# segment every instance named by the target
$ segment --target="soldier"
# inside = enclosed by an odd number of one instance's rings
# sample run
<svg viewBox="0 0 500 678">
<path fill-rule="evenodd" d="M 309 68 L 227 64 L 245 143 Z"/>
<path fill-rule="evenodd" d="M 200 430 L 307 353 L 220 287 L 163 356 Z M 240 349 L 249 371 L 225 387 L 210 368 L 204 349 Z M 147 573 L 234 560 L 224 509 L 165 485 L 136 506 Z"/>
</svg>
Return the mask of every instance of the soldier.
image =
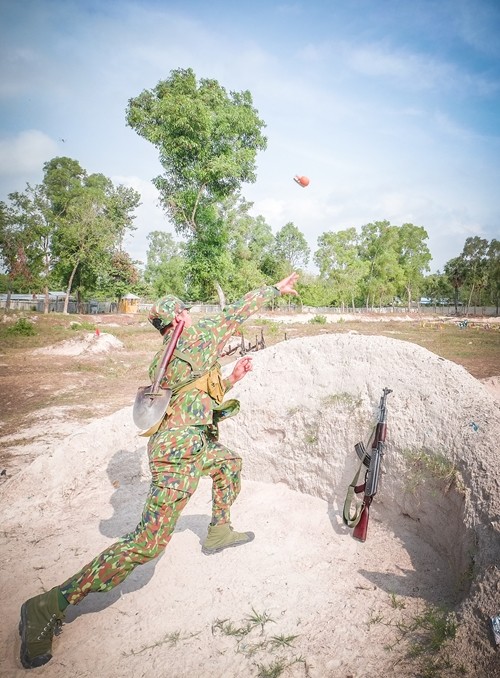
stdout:
<svg viewBox="0 0 500 678">
<path fill-rule="evenodd" d="M 240 491 L 241 458 L 218 442 L 218 422 L 237 413 L 240 404 L 235 400 L 223 401 L 224 394 L 252 369 L 251 357 L 247 356 L 238 361 L 229 377 L 222 380 L 218 358 L 226 342 L 246 319 L 279 294 L 298 294 L 294 288 L 298 275 L 294 272 L 274 286 L 265 287 L 249 293 L 214 318 L 203 318 L 194 325 L 185 304 L 176 297 L 168 296 L 160 300 L 151 310 L 148 320 L 161 332 L 165 344 L 169 341 L 178 323 L 184 321 L 184 328 L 161 384 L 172 389 L 172 396 L 165 416 L 157 430 L 148 440 L 148 455 L 152 481 L 140 521 L 134 531 L 122 537 L 62 584 L 23 603 L 19 628 L 21 636 L 21 663 L 26 669 L 42 666 L 51 659 L 53 634 L 64 620 L 67 606 L 78 604 L 88 593 L 108 591 L 122 582 L 135 567 L 158 557 L 168 544 L 179 515 L 196 489 L 201 476 L 208 475 L 212 478 L 212 517 L 202 549 L 203 553 L 209 555 L 250 542 L 254 537 L 253 532 L 235 532 L 230 523 L 230 508 Z M 155 357 L 150 367 L 152 381 L 163 349 Z"/>
</svg>

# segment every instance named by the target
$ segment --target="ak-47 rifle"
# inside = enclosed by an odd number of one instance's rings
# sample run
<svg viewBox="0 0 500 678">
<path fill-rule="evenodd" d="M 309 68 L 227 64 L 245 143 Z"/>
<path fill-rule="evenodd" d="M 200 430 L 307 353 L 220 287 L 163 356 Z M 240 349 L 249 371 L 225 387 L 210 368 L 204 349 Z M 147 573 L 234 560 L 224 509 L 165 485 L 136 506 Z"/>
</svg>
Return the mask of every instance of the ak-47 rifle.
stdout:
<svg viewBox="0 0 500 678">
<path fill-rule="evenodd" d="M 386 403 L 387 397 L 393 390 L 384 387 L 380 403 L 378 420 L 368 444 L 371 442 L 371 453 L 367 451 L 362 441 L 355 445 L 356 452 L 361 461 L 360 466 L 348 490 L 344 506 L 343 519 L 345 524 L 353 528 L 353 537 L 362 542 L 366 541 L 370 506 L 374 497 L 377 492 L 381 467 L 381 461 L 384 454 L 387 425 L 387 410 Z M 365 493 L 361 505 L 357 506 L 354 515 L 351 515 L 351 506 L 354 494 L 360 494 Z M 357 485 L 359 475 L 363 466 L 368 466 L 363 484 Z"/>
</svg>

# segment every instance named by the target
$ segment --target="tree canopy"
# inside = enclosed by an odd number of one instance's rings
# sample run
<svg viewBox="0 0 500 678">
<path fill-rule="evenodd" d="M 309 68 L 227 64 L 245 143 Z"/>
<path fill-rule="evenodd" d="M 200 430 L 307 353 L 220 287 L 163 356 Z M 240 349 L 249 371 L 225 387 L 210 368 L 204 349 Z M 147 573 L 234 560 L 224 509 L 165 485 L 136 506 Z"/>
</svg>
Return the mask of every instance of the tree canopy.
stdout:
<svg viewBox="0 0 500 678">
<path fill-rule="evenodd" d="M 198 82 L 192 68 L 172 70 L 168 79 L 160 81 L 152 90 L 146 90 L 129 100 L 126 115 L 128 125 L 157 148 L 163 173 L 152 180 L 159 192 L 161 203 L 178 233 L 184 235 L 188 239 L 187 256 L 190 260 L 190 271 L 198 275 L 202 288 L 209 283 L 207 277 L 221 270 L 219 266 L 227 240 L 222 222 L 217 219 L 217 206 L 226 198 L 236 193 L 243 182 L 251 183 L 255 181 L 255 163 L 257 151 L 266 149 L 267 141 L 261 132 L 265 125 L 254 108 L 250 91 L 228 92 L 214 79 L 202 79 Z M 216 274 L 212 281 L 219 293 L 219 299 L 223 302 L 223 291 Z M 208 243 L 209 236 L 214 238 L 212 243 Z"/>
<path fill-rule="evenodd" d="M 0 254 L 9 274 L 12 290 L 26 287 L 33 292 L 45 290 L 45 311 L 48 311 L 48 285 L 63 286 L 66 291 L 64 310 L 67 311 L 69 296 L 78 280 L 77 291 L 95 290 L 101 284 L 107 293 L 120 294 L 125 268 L 124 261 L 127 256 L 121 255 L 124 235 L 133 228 L 134 210 L 139 205 L 140 197 L 136 191 L 120 185 L 116 186 L 102 174 L 88 174 L 77 161 L 66 157 L 57 157 L 45 163 L 43 182 L 35 186 L 27 185 L 24 191 L 9 194 L 9 205 L 2 204 L 2 229 L 0 235 Z M 128 282 L 138 278 L 129 269 Z M 19 262 L 23 262 L 23 280 L 19 281 L 21 268 Z"/>
</svg>

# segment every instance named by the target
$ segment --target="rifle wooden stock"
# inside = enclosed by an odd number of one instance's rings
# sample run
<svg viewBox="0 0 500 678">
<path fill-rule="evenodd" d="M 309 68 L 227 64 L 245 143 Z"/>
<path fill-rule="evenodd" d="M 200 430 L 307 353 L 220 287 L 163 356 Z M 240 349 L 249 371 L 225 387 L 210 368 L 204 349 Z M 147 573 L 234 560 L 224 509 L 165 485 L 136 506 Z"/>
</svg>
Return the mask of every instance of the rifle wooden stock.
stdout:
<svg viewBox="0 0 500 678">
<path fill-rule="evenodd" d="M 371 498 L 366 498 L 362 506 L 361 513 L 359 521 L 353 530 L 352 534 L 353 538 L 361 542 L 365 542 L 367 537 L 368 524 L 369 520 L 369 509 L 371 502 Z"/>
</svg>

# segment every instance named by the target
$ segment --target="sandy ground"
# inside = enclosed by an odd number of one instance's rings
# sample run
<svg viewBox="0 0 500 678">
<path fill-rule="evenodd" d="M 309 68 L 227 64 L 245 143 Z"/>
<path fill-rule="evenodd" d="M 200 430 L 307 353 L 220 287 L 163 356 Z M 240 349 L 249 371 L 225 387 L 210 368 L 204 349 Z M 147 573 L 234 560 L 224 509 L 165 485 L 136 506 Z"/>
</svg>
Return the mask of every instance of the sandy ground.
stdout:
<svg viewBox="0 0 500 678">
<path fill-rule="evenodd" d="M 162 558 L 138 569 L 119 587 L 107 594 L 91 594 L 80 606 L 69 609 L 62 634 L 54 640 L 54 659 L 34 673 L 47 678 L 161 676 L 216 678 L 275 676 L 322 678 L 352 678 L 425 675 L 488 678 L 500 675 L 498 654 L 488 624 L 489 617 L 500 612 L 500 488 L 497 469 L 500 432 L 499 377 L 481 384 L 460 367 L 412 344 L 382 337 L 330 335 L 287 341 L 253 355 L 254 369 L 230 394 L 243 404 L 240 415 L 222 425 L 222 440 L 244 457 L 244 486 L 232 512 L 234 528 L 256 532 L 253 543 L 208 557 L 199 550 L 210 518 L 210 482 L 204 479 L 179 521 L 172 541 Z M 19 664 L 18 613 L 23 600 L 61 582 L 118 537 L 135 527 L 149 483 L 144 439 L 137 435 L 130 408 L 68 431 L 64 440 L 46 444 L 35 461 L 0 487 L 2 521 L 0 577 L 1 641 L 1 675 L 12 678 L 26 674 Z M 364 545 L 354 540 L 340 518 L 345 492 L 358 466 L 353 444 L 365 439 L 376 417 L 379 399 L 385 386 L 394 389 L 388 400 L 389 424 L 383 479 L 372 507 L 368 538 Z M 452 609 L 458 630 L 439 666 L 431 655 L 409 660 L 407 651 L 425 635 L 415 621 L 440 604 Z M 437 672 L 423 674 L 433 663 Z"/>
</svg>

